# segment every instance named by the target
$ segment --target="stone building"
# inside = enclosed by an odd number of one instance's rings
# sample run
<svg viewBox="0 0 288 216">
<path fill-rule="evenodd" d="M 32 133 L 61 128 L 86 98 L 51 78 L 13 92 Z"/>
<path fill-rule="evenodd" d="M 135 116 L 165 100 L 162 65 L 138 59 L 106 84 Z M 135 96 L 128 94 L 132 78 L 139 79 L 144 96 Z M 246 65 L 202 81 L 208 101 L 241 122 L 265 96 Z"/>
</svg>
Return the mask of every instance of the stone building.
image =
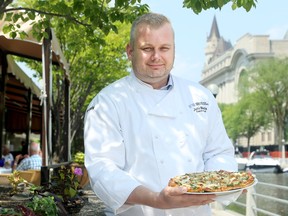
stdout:
<svg viewBox="0 0 288 216">
<path fill-rule="evenodd" d="M 267 58 L 288 56 L 288 30 L 282 40 L 270 40 L 268 35 L 252 35 L 248 33 L 239 38 L 236 42 L 234 46 L 228 41 L 227 41 L 220 35 L 216 19 L 214 16 L 210 33 L 207 39 L 205 54 L 206 59 L 205 62 L 200 83 L 207 87 L 217 84 L 219 91 L 217 95 L 217 101 L 220 103 L 224 103 L 228 104 L 237 102 L 238 98 L 238 87 L 244 77 L 248 75 L 247 70 L 259 60 Z M 272 129 L 267 131 L 261 131 L 251 139 L 251 146 L 256 145 L 270 145 L 275 144 L 274 134 L 274 130 Z M 248 141 L 244 138 L 237 141 L 242 146 L 246 147 Z"/>
</svg>

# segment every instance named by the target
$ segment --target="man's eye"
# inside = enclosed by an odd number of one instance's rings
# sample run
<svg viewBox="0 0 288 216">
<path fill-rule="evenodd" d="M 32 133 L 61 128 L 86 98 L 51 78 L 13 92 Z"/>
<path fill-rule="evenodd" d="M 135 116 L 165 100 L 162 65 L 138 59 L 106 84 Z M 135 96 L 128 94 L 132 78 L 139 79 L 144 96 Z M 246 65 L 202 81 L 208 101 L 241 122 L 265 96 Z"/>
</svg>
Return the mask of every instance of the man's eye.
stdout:
<svg viewBox="0 0 288 216">
<path fill-rule="evenodd" d="M 162 47 L 161 50 L 163 51 L 167 51 L 171 48 L 167 47 Z"/>
<path fill-rule="evenodd" d="M 144 50 L 146 52 L 150 52 L 154 49 L 150 47 L 146 47 L 141 50 Z"/>
</svg>

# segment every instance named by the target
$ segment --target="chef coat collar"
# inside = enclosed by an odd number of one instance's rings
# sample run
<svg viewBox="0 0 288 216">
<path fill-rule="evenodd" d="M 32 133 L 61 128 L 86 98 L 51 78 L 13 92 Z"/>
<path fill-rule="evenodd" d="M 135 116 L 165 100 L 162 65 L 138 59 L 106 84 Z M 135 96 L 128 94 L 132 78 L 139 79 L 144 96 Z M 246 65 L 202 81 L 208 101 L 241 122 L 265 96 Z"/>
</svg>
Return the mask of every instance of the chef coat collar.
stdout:
<svg viewBox="0 0 288 216">
<path fill-rule="evenodd" d="M 169 74 L 168 79 L 168 81 L 166 85 L 159 89 L 160 90 L 169 90 L 174 87 L 173 79 L 171 75 L 172 74 Z M 146 86 L 152 89 L 153 89 L 152 85 L 149 84 L 144 82 L 138 78 L 136 76 L 132 70 L 131 76 L 132 75 L 134 77 L 137 82 L 144 86 Z"/>
</svg>

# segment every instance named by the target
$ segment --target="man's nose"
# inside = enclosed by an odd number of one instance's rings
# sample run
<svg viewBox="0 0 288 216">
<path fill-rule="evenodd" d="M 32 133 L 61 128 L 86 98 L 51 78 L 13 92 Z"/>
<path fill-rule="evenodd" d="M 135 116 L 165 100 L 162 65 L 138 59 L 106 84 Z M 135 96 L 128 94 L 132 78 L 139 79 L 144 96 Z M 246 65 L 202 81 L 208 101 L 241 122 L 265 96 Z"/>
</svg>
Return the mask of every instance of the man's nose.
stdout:
<svg viewBox="0 0 288 216">
<path fill-rule="evenodd" d="M 160 59 L 161 56 L 160 51 L 156 50 L 155 49 L 152 55 L 152 60 L 154 61 Z"/>
</svg>

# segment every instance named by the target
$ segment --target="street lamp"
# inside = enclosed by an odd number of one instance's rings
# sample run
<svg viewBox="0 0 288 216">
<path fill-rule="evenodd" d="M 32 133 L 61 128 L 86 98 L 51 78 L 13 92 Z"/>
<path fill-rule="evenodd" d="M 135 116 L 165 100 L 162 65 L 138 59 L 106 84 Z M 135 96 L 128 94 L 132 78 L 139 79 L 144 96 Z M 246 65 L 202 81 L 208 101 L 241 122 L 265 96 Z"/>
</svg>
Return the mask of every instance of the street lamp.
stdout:
<svg viewBox="0 0 288 216">
<path fill-rule="evenodd" d="M 219 93 L 219 89 L 218 85 L 214 84 L 210 84 L 207 88 L 209 89 L 216 99 L 217 94 Z"/>
</svg>

